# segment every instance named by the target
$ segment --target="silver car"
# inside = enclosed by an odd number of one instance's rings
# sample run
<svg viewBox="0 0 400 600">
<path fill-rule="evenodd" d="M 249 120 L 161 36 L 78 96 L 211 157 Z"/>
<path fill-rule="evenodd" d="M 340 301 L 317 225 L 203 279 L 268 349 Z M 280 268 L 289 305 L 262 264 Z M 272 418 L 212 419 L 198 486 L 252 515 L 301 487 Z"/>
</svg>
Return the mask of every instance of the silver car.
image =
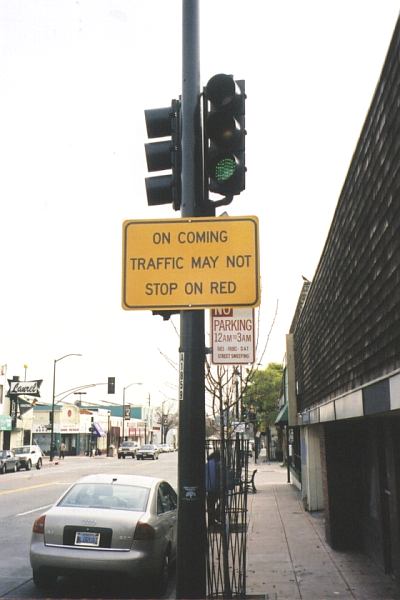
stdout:
<svg viewBox="0 0 400 600">
<path fill-rule="evenodd" d="M 4 474 L 9 471 L 16 472 L 19 468 L 19 460 L 12 450 L 0 450 L 0 474 Z"/>
<path fill-rule="evenodd" d="M 160 452 L 160 449 L 154 444 L 146 444 L 142 446 L 136 451 L 136 456 L 137 460 L 142 460 L 147 459 L 158 460 Z"/>
<path fill-rule="evenodd" d="M 34 522 L 31 541 L 30 558 L 34 583 L 41 588 L 47 588 L 54 584 L 58 575 L 68 575 L 91 572 L 122 574 L 134 578 L 145 578 L 152 583 L 152 593 L 163 594 L 167 586 L 170 569 L 176 558 L 177 512 L 177 496 L 170 484 L 162 479 L 142 476 L 97 474 L 83 477 L 71 486 L 51 508 Z"/>
</svg>

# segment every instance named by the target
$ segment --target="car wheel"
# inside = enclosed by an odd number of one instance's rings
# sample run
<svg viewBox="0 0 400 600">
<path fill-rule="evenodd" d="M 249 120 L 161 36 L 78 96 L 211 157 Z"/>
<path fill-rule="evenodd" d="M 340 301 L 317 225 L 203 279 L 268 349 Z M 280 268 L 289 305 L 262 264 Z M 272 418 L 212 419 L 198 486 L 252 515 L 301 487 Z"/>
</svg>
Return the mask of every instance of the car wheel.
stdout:
<svg viewBox="0 0 400 600">
<path fill-rule="evenodd" d="M 3 474 L 7 473 L 6 472 L 6 466 L 7 465 L 3 464 L 0 469 L 0 473 Z"/>
<path fill-rule="evenodd" d="M 57 579 L 57 575 L 45 570 L 33 569 L 33 580 L 35 585 L 39 588 L 43 588 L 45 589 L 51 587 L 55 584 Z"/>
<path fill-rule="evenodd" d="M 123 457 L 121 458 L 125 459 L 126 458 L 125 454 L 121 456 Z"/>
<path fill-rule="evenodd" d="M 39 470 L 40 470 L 42 466 L 42 462 L 41 458 L 39 458 L 36 465 L 36 469 Z"/>
<path fill-rule="evenodd" d="M 118 455 L 118 459 L 121 459 L 121 455 L 119 453 Z"/>
<path fill-rule="evenodd" d="M 17 466 L 17 464 L 14 464 L 14 466 L 12 472 L 16 473 L 18 469 Z"/>
<path fill-rule="evenodd" d="M 170 572 L 170 563 L 169 554 L 167 551 L 163 559 L 158 578 L 155 585 L 155 592 L 157 596 L 163 596 L 166 592 L 168 584 Z"/>
<path fill-rule="evenodd" d="M 29 471 L 31 470 L 32 464 L 30 460 L 29 459 L 26 466 L 26 470 Z"/>
</svg>

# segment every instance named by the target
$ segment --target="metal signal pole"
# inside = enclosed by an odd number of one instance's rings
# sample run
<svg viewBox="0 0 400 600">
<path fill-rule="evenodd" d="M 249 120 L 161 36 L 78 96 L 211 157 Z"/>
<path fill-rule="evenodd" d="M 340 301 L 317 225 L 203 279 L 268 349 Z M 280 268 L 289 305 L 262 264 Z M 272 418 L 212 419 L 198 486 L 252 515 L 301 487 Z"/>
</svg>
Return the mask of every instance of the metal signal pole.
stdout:
<svg viewBox="0 0 400 600">
<path fill-rule="evenodd" d="M 180 599 L 202 599 L 206 597 L 206 539 L 205 506 L 205 376 L 204 368 L 205 352 L 204 310 L 189 310 L 181 312 L 180 323 L 180 381 L 178 479 L 178 528 L 177 553 L 176 597 Z M 181 216 L 185 218 L 201 215 L 201 207 L 203 200 L 203 157 L 200 100 L 199 21 L 199 0 L 182 0 L 182 187 Z"/>
</svg>

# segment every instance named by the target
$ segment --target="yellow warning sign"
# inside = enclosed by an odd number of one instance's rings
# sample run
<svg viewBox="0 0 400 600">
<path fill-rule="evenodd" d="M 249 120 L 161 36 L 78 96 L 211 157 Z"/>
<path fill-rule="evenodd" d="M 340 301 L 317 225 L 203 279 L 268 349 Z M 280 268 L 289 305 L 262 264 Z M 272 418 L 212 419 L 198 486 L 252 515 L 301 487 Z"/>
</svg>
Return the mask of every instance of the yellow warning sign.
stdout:
<svg viewBox="0 0 400 600">
<path fill-rule="evenodd" d="M 122 305 L 126 310 L 142 309 L 179 310 L 218 307 L 257 306 L 260 302 L 258 218 L 253 216 L 240 217 L 201 217 L 161 220 L 139 220 L 125 221 L 123 225 L 123 262 Z"/>
</svg>

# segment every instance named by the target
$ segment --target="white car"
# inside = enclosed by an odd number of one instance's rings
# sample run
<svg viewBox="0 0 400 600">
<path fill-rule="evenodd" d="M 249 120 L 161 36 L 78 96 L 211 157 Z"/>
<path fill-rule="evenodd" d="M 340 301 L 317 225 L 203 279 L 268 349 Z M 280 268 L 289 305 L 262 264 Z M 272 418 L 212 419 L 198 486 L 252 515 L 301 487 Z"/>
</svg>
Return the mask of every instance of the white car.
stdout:
<svg viewBox="0 0 400 600">
<path fill-rule="evenodd" d="M 159 446 L 162 453 L 169 452 L 167 453 L 172 452 L 174 451 L 173 447 L 169 444 L 165 443 L 161 444 L 159 445 L 161 446 Z"/>
<path fill-rule="evenodd" d="M 31 470 L 32 467 L 36 467 L 36 469 L 41 469 L 43 462 L 43 454 L 39 446 L 35 445 L 26 445 L 12 449 L 15 455 L 16 455 L 19 461 L 19 469 Z"/>
<path fill-rule="evenodd" d="M 169 483 L 159 478 L 121 474 L 97 474 L 83 477 L 73 484 L 55 504 L 34 522 L 30 550 L 30 558 L 34 583 L 40 588 L 52 587 L 59 575 L 85 574 L 90 572 L 122 574 L 134 578 L 145 578 L 155 593 L 162 594 L 166 590 L 170 568 L 176 557 L 177 517 L 177 495 Z"/>
</svg>

